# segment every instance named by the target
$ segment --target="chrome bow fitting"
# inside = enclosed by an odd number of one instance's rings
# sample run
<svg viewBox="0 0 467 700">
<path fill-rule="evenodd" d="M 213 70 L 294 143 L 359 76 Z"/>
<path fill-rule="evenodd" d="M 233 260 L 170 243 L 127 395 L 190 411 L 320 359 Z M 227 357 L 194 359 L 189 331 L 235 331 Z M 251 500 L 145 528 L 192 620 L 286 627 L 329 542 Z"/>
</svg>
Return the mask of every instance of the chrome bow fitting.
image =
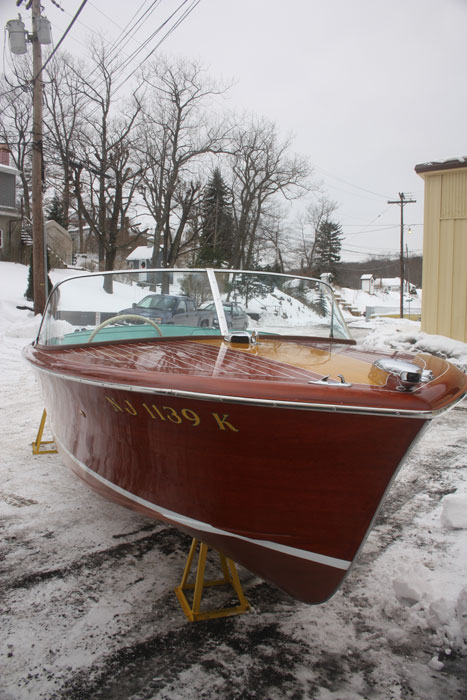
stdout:
<svg viewBox="0 0 467 700">
<path fill-rule="evenodd" d="M 399 380 L 400 384 L 397 388 L 401 391 L 410 391 L 417 387 L 417 385 L 431 381 L 433 377 L 431 370 L 424 370 L 416 364 L 407 361 L 394 358 L 380 358 L 373 363 L 375 367 L 384 371 L 395 377 Z"/>
<path fill-rule="evenodd" d="M 247 331 L 237 330 L 239 331 L 234 331 L 224 336 L 224 340 L 229 343 L 247 345 L 256 345 L 258 337 L 256 330 L 251 332 Z"/>
</svg>

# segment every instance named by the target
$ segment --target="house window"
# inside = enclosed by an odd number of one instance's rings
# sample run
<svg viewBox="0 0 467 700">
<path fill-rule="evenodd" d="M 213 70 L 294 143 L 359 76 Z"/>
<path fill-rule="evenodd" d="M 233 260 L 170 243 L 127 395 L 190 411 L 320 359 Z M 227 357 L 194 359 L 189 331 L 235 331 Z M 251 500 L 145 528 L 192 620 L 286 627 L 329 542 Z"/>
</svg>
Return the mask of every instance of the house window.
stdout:
<svg viewBox="0 0 467 700">
<path fill-rule="evenodd" d="M 0 206 L 11 208 L 15 208 L 15 200 L 16 188 L 15 175 L 8 172 L 4 172 L 0 170 Z"/>
</svg>

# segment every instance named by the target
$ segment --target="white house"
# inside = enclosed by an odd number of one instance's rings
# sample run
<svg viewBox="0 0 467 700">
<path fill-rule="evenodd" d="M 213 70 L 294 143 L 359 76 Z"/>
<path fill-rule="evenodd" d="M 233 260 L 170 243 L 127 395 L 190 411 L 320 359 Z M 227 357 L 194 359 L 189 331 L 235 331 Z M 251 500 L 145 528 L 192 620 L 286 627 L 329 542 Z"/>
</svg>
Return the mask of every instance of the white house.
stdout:
<svg viewBox="0 0 467 700">
<path fill-rule="evenodd" d="M 143 272 L 153 267 L 152 260 L 154 247 L 149 245 L 143 245 L 136 248 L 125 258 L 130 269 L 143 271 L 139 276 L 140 283 L 145 283 L 156 284 L 160 283 L 160 273 L 155 273 L 151 274 Z M 162 246 L 157 257 L 156 268 L 162 266 Z"/>
<path fill-rule="evenodd" d="M 375 287 L 385 291 L 400 292 L 400 286 L 401 284 L 400 277 L 393 278 L 375 278 Z M 405 281 L 405 285 L 407 285 L 407 281 Z"/>
<path fill-rule="evenodd" d="M 151 267 L 152 258 L 153 254 L 153 246 L 143 245 L 145 246 L 139 246 L 132 251 L 126 258 L 128 265 L 131 269 L 146 269 Z"/>
<path fill-rule="evenodd" d="M 370 294 L 374 294 L 374 290 L 375 280 L 373 274 L 365 274 L 361 275 L 361 289 L 366 292 Z"/>
<path fill-rule="evenodd" d="M 375 288 L 378 288 L 385 291 L 400 292 L 401 282 L 399 276 L 394 278 L 376 278 L 374 284 Z M 404 282 L 404 293 L 409 293 L 416 290 L 416 286 L 405 279 Z"/>
</svg>

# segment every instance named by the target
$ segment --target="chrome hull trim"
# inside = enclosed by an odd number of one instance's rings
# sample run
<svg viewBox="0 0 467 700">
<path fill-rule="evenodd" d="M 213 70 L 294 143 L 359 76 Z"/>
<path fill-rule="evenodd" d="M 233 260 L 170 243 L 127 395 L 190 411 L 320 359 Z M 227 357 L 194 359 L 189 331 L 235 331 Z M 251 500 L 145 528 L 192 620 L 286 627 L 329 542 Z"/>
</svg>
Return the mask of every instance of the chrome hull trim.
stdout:
<svg viewBox="0 0 467 700">
<path fill-rule="evenodd" d="M 188 517 L 152 503 L 133 494 L 101 476 L 75 457 L 59 440 L 55 438 L 56 445 L 82 470 L 113 491 L 121 496 L 150 510 L 176 525 L 182 526 L 203 532 L 234 538 L 284 554 L 345 571 L 349 569 L 352 562 L 284 545 L 271 541 L 251 538 L 214 527 L 207 523 Z"/>
<path fill-rule="evenodd" d="M 158 387 L 148 387 L 110 382 L 104 382 L 93 380 L 45 369 L 34 364 L 34 369 L 49 375 L 75 382 L 110 389 L 161 396 L 169 396 L 177 398 L 188 398 L 206 401 L 256 406 L 273 407 L 296 410 L 316 411 L 337 413 L 398 417 L 430 420 L 435 416 L 443 413 L 453 407 L 463 399 L 465 394 L 447 408 L 436 411 L 421 411 L 398 409 L 373 408 L 353 406 L 338 404 L 323 404 L 254 398 L 197 392 L 182 390 L 166 389 Z"/>
</svg>

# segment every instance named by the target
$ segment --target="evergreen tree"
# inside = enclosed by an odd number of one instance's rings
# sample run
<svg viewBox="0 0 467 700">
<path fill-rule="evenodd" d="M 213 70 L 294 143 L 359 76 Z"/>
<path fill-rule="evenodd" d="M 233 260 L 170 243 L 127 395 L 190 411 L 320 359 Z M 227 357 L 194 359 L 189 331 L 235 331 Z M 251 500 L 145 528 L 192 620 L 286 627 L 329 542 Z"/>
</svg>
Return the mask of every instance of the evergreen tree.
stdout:
<svg viewBox="0 0 467 700">
<path fill-rule="evenodd" d="M 55 191 L 53 198 L 50 203 L 46 211 L 47 219 L 52 220 L 58 223 L 65 228 L 67 228 L 67 224 L 65 216 L 65 212 L 63 204 L 59 196 Z"/>
<path fill-rule="evenodd" d="M 217 167 L 205 188 L 202 206 L 202 219 L 201 242 L 200 250 L 197 257 L 197 264 L 204 266 L 221 266 L 229 263 L 232 256 L 234 228 L 229 191 L 221 175 L 220 171 Z"/>
<path fill-rule="evenodd" d="M 321 285 L 317 295 L 317 296 L 312 306 L 316 312 L 320 317 L 325 317 L 328 313 L 328 305 L 326 297 L 323 291 L 323 289 Z"/>
<path fill-rule="evenodd" d="M 29 269 L 28 271 L 27 288 L 24 295 L 28 301 L 34 301 L 34 283 L 33 260 L 33 252 L 31 247 L 30 262 Z M 46 299 L 53 288 L 53 284 L 51 280 L 49 275 L 47 275 L 48 288 L 46 294 Z M 47 272 L 51 271 L 50 270 L 49 252 L 47 250 Z"/>
<path fill-rule="evenodd" d="M 321 224 L 317 232 L 314 260 L 314 275 L 318 277 L 323 273 L 330 272 L 336 279 L 342 244 L 341 240 L 342 234 L 341 225 L 326 218 Z"/>
</svg>

